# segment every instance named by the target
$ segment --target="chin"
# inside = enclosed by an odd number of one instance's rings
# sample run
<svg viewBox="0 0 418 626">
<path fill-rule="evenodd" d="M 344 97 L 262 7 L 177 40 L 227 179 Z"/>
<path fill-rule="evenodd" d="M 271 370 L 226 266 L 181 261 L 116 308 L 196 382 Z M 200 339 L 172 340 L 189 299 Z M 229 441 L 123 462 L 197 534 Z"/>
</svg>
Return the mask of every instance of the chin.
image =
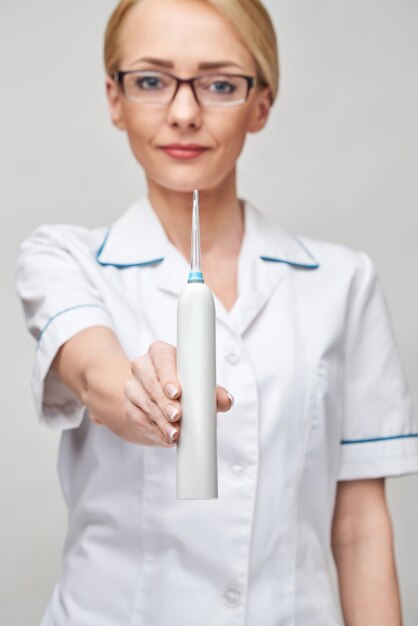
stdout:
<svg viewBox="0 0 418 626">
<path fill-rule="evenodd" d="M 219 173 L 204 171 L 201 168 L 191 169 L 182 168 L 182 170 L 169 173 L 166 171 L 162 174 L 154 172 L 152 176 L 150 173 L 147 177 L 160 187 L 173 192 L 182 193 L 191 193 L 196 189 L 203 191 L 215 189 L 223 185 L 226 179 L 229 175 L 229 171 L 224 170 Z"/>
<path fill-rule="evenodd" d="M 193 175 L 190 171 L 186 177 L 186 175 L 174 177 L 161 176 L 159 177 L 150 176 L 149 178 L 156 184 L 164 189 L 178 193 L 192 193 L 194 189 L 199 189 L 199 191 L 203 191 L 215 188 L 223 182 L 223 176 L 221 181 L 212 180 L 203 174 L 197 174 Z"/>
</svg>

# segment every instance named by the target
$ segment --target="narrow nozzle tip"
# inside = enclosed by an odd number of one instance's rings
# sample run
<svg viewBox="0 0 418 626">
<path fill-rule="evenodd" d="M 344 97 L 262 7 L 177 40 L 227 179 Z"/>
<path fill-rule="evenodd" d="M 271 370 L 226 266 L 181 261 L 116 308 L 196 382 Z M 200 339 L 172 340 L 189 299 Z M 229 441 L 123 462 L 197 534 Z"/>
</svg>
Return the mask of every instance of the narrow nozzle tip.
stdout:
<svg viewBox="0 0 418 626">
<path fill-rule="evenodd" d="M 199 194 L 198 190 L 193 190 L 193 208 L 192 221 L 191 244 L 191 261 L 189 277 L 189 282 L 204 282 L 201 270 L 200 251 L 200 237 L 199 214 Z"/>
</svg>

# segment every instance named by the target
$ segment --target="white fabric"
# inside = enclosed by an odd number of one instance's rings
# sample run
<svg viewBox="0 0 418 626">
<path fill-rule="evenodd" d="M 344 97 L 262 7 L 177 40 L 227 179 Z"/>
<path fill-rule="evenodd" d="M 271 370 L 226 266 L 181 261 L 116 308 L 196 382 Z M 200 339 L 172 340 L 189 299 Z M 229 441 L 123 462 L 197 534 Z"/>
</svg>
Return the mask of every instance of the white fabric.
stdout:
<svg viewBox="0 0 418 626">
<path fill-rule="evenodd" d="M 44 225 L 22 244 L 18 260 L 17 285 L 31 333 L 38 337 L 32 386 L 39 419 L 51 428 L 62 430 L 58 471 L 69 510 L 69 527 L 61 575 L 45 613 L 41 626 L 336 626 L 342 624 L 329 573 L 329 537 L 337 480 L 385 476 L 418 471 L 418 429 L 376 273 L 368 256 L 339 245 L 289 235 L 249 204 L 245 203 L 245 233 L 238 266 L 239 298 L 229 313 L 215 297 L 217 316 L 217 380 L 236 397 L 231 412 L 218 415 L 219 499 L 206 501 L 176 500 L 176 449 L 143 447 L 127 443 L 102 426 L 92 423 L 78 398 L 48 369 L 60 345 L 82 329 L 97 324 L 112 327 L 130 359 L 144 353 L 155 338 L 176 344 L 176 296 L 187 279 L 188 263 L 168 239 L 148 200 L 143 198 L 119 218 L 108 231 L 63 225 Z"/>
</svg>

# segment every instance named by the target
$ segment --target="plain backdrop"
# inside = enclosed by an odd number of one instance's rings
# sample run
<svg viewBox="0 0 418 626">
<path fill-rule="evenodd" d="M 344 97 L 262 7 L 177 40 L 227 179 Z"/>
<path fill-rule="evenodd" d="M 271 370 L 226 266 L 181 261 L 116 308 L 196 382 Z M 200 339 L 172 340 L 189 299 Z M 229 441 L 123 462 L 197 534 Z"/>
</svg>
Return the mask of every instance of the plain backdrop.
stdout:
<svg viewBox="0 0 418 626">
<path fill-rule="evenodd" d="M 99 226 L 108 224 L 145 191 L 144 178 L 130 152 L 125 136 L 110 124 L 105 97 L 101 42 L 106 21 L 116 1 L 112 0 L 35 0 L 0 3 L 1 247 L 1 408 L 0 623 L 15 626 L 33 626 L 38 624 L 58 575 L 67 520 L 56 469 L 59 435 L 37 424 L 29 388 L 35 342 L 26 330 L 14 285 L 15 261 L 19 243 L 40 224 L 60 222 Z M 387 298 L 399 348 L 417 407 L 418 389 L 417 201 L 418 101 L 417 59 L 418 3 L 414 0 L 271 0 L 267 2 L 278 31 L 282 70 L 280 96 L 264 133 L 250 137 L 239 167 L 239 192 L 292 233 L 334 241 L 368 253 L 375 262 Z M 397 559 L 406 626 L 417 626 L 418 598 L 416 587 L 418 568 L 418 476 L 388 479 L 387 493 L 394 523 Z"/>
</svg>

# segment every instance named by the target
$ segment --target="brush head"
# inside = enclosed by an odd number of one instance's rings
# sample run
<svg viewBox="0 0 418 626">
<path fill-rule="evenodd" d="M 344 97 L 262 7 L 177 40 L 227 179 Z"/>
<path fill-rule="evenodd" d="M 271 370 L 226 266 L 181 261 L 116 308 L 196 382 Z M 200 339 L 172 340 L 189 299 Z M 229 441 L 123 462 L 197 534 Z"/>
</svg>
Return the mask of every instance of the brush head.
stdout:
<svg viewBox="0 0 418 626">
<path fill-rule="evenodd" d="M 200 238 L 199 207 L 199 194 L 198 190 L 194 190 L 193 195 L 192 225 L 191 238 L 191 257 L 189 277 L 188 278 L 188 282 L 197 282 L 202 283 L 204 282 L 201 270 L 201 261 Z"/>
</svg>

